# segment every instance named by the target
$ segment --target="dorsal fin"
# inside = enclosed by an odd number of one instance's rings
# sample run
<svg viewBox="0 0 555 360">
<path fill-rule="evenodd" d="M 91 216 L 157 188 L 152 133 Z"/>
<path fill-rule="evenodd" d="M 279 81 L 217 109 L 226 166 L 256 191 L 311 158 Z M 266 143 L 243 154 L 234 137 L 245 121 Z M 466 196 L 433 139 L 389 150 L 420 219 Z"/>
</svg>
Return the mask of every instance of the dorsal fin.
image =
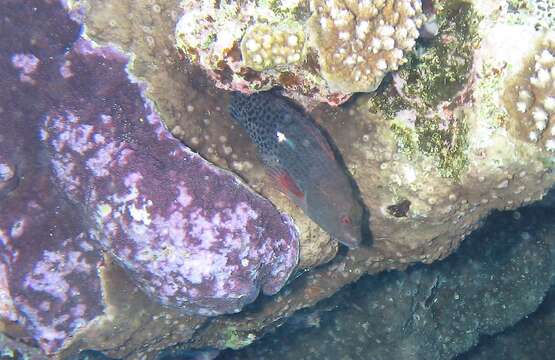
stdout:
<svg viewBox="0 0 555 360">
<path fill-rule="evenodd" d="M 301 122 L 302 126 L 313 139 L 315 139 L 318 144 L 325 155 L 332 161 L 337 161 L 335 155 L 335 154 L 327 140 L 318 128 L 316 124 L 309 123 L 310 119 L 303 119 L 299 122 Z"/>
</svg>

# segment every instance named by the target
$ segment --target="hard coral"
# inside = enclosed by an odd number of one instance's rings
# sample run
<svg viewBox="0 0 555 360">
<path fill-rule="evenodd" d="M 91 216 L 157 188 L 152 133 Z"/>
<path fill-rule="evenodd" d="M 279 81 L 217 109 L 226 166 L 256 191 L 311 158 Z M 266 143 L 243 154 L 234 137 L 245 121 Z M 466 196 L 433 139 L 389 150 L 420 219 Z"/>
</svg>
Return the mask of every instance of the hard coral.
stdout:
<svg viewBox="0 0 555 360">
<path fill-rule="evenodd" d="M 511 89 L 510 93 L 516 97 L 515 101 L 511 98 L 509 106 L 516 121 L 512 121 L 512 129 L 516 136 L 525 140 L 540 144 L 548 151 L 555 152 L 555 36 L 555 32 L 547 32 L 544 36 L 539 45 L 536 53 L 531 60 L 530 65 L 517 80 L 516 93 Z M 511 106 L 512 102 L 516 106 Z"/>
<path fill-rule="evenodd" d="M 345 102 L 354 91 L 374 91 L 387 73 L 397 69 L 399 65 L 406 61 L 406 54 L 414 47 L 423 19 L 420 0 L 342 1 L 261 1 L 249 0 L 202 3 L 187 0 L 183 2 L 184 14 L 176 28 L 177 47 L 182 50 L 196 63 L 200 64 L 215 81 L 218 87 L 249 93 L 268 89 L 274 86 L 282 86 L 286 94 L 310 106 L 322 101 L 335 105 Z"/>
<path fill-rule="evenodd" d="M 304 60 L 304 35 L 298 23 L 291 22 L 282 28 L 273 28 L 265 24 L 257 24 L 248 28 L 241 43 L 241 48 L 243 60 L 247 66 L 255 70 L 260 71 L 270 68 L 274 68 L 287 69 L 289 66 L 297 64 Z"/>
<path fill-rule="evenodd" d="M 318 61 L 321 68 L 321 74 L 331 89 L 343 92 L 370 92 L 377 88 L 387 72 L 395 70 L 406 61 L 406 52 L 411 51 L 419 34 L 418 30 L 423 20 L 420 0 L 338 1 L 311 0 L 311 9 L 314 13 L 308 21 L 308 34 L 311 44 L 318 53 Z"/>
</svg>

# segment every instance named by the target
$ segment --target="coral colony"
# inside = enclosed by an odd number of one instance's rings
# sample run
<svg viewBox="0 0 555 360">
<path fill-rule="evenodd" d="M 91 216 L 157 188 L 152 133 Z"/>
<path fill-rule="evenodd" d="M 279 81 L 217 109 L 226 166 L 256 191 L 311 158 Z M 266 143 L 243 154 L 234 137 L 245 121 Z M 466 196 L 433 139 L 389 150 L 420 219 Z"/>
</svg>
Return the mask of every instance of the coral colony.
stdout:
<svg viewBox="0 0 555 360">
<path fill-rule="evenodd" d="M 298 262 L 298 242 L 296 229 L 288 217 L 280 213 L 267 201 L 247 188 L 232 174 L 213 166 L 172 137 L 150 105 L 141 95 L 141 86 L 130 79 L 126 71 L 127 57 L 112 48 L 101 48 L 79 37 L 79 28 L 57 2 L 27 1 L 24 6 L 15 1 L 3 2 L 1 13 L 8 16 L 6 22 L 20 25 L 3 27 L 1 52 L 2 118 L 0 125 L 0 198 L 0 317 L 20 323 L 47 353 L 54 353 L 75 333 L 102 315 L 103 296 L 98 272 L 103 250 L 129 273 L 135 283 L 157 301 L 190 313 L 209 315 L 236 312 L 256 298 L 261 288 L 266 295 L 279 292 Z"/>
<path fill-rule="evenodd" d="M 184 14 L 176 27 L 176 37 L 180 48 L 207 71 L 219 87 L 247 92 L 266 90 L 278 85 L 302 103 L 311 105 L 320 101 L 336 104 L 346 101 L 353 92 L 372 91 L 376 89 L 385 75 L 407 61 L 406 56 L 413 48 L 423 21 L 421 2 L 417 0 L 389 0 L 353 2 L 348 6 L 344 1 L 301 1 L 263 2 L 251 0 L 241 1 L 225 1 L 216 2 L 183 1 Z"/>
</svg>

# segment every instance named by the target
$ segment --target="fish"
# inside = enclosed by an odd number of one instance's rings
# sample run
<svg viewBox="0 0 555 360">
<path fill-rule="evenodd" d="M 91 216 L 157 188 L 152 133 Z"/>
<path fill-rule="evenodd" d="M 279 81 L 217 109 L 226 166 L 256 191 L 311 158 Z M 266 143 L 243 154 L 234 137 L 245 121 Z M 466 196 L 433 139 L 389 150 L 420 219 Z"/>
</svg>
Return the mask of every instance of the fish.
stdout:
<svg viewBox="0 0 555 360">
<path fill-rule="evenodd" d="M 341 165 L 330 144 L 320 129 L 312 119 L 290 101 L 271 92 L 261 92 L 250 95 L 234 92 L 231 96 L 229 111 L 232 118 L 240 124 L 256 147 L 257 153 L 274 185 L 294 202 L 311 219 L 334 238 L 350 248 L 357 248 L 362 241 L 363 206 L 356 196 L 355 190 L 346 171 Z"/>
</svg>

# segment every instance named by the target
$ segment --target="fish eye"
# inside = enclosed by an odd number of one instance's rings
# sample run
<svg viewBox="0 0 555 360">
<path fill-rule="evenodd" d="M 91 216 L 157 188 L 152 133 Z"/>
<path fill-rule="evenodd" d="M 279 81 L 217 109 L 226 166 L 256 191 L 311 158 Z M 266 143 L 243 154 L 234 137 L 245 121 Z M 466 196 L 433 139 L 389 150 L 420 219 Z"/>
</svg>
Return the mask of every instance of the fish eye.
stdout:
<svg viewBox="0 0 555 360">
<path fill-rule="evenodd" d="M 351 225 L 352 223 L 352 221 L 350 217 L 346 215 L 342 215 L 340 219 L 341 223 L 347 225 Z"/>
</svg>

